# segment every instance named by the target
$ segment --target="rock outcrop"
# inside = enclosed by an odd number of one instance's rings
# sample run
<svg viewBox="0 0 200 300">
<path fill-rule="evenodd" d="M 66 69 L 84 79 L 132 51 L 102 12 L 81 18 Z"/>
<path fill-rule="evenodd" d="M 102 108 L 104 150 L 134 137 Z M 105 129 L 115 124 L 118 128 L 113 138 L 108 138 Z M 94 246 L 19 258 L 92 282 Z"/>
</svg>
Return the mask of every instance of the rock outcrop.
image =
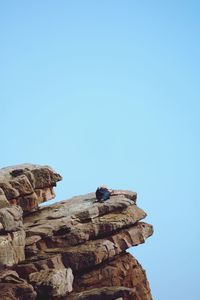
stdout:
<svg viewBox="0 0 200 300">
<path fill-rule="evenodd" d="M 22 207 L 23 211 L 26 212 L 37 210 L 39 203 L 44 202 L 51 199 L 55 197 L 53 187 L 56 186 L 57 181 L 59 181 L 63 178 L 58 174 L 56 173 L 48 166 L 43 166 L 28 164 L 24 164 L 16 166 L 4 168 L 0 170 L 0 208 L 6 207 L 10 204 L 16 204 Z"/>
<path fill-rule="evenodd" d="M 43 207 L 39 207 L 40 203 L 51 199 L 54 195 L 53 188 L 62 177 L 49 167 L 26 164 L 18 166 L 0 169 L 0 288 L 0 299 L 41 299 L 59 299 L 104 300 L 108 299 L 119 300 L 151 300 L 152 298 L 148 281 L 145 272 L 135 258 L 126 252 L 128 248 L 144 243 L 147 238 L 153 234 L 152 226 L 142 221 L 146 216 L 145 212 L 135 204 L 137 196 L 135 192 L 116 190 L 108 200 L 102 203 L 98 202 L 94 193 L 84 195 Z"/>
</svg>

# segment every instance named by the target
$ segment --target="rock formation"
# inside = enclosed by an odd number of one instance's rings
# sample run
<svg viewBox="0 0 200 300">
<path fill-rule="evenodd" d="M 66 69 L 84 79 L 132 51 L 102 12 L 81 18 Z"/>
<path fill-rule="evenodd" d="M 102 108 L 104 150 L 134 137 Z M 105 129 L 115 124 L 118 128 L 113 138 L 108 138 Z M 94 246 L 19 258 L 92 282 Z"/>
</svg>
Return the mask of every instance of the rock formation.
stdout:
<svg viewBox="0 0 200 300">
<path fill-rule="evenodd" d="M 22 207 L 24 212 L 28 212 L 33 211 L 38 209 L 38 204 L 46 201 L 56 197 L 53 191 L 53 187 L 57 184 L 55 183 L 63 178 L 59 174 L 55 173 L 50 167 L 46 166 L 42 166 L 27 164 L 22 164 L 22 165 L 5 168 L 0 170 L 0 208 L 7 207 L 8 203 L 12 204 L 16 204 Z"/>
<path fill-rule="evenodd" d="M 146 213 L 136 205 L 136 193 L 128 191 L 117 191 L 107 201 L 100 203 L 96 200 L 95 193 L 88 194 L 40 208 L 39 204 L 54 197 L 53 188 L 62 177 L 49 167 L 27 164 L 18 166 L 5 168 L 0 170 L 0 299 L 6 300 L 10 299 L 17 300 L 33 299 L 92 300 L 152 300 L 149 284 L 145 272 L 135 258 L 126 252 L 128 248 L 144 243 L 146 238 L 152 235 L 153 231 L 152 225 L 140 221 L 146 217 Z"/>
</svg>

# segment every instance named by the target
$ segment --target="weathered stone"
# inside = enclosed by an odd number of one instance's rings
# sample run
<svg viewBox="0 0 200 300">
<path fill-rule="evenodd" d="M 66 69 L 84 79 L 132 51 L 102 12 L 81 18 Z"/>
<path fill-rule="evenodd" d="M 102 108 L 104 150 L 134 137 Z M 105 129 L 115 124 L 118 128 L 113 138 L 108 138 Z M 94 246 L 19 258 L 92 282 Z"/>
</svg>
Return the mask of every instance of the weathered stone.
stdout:
<svg viewBox="0 0 200 300">
<path fill-rule="evenodd" d="M 25 247 L 25 232 L 22 230 L 2 235 L 0 235 L 0 266 L 12 266 L 25 259 L 24 249 Z"/>
<path fill-rule="evenodd" d="M 15 231 L 19 230 L 23 228 L 23 224 L 22 217 L 23 212 L 20 206 L 10 206 L 12 207 L 8 207 L 0 209 L 0 222 L 2 225 L 2 229 L 7 232 Z"/>
<path fill-rule="evenodd" d="M 0 209 L 5 207 L 9 207 L 10 206 L 9 202 L 6 197 L 4 192 L 0 187 Z"/>
<path fill-rule="evenodd" d="M 23 278 L 28 279 L 30 274 L 36 272 L 38 272 L 42 270 L 53 269 L 59 270 L 61 269 L 65 269 L 65 267 L 62 260 L 61 254 L 55 254 L 51 255 L 43 254 L 39 254 L 39 255 L 28 258 L 23 262 L 17 265 L 16 269 L 18 274 Z"/>
<path fill-rule="evenodd" d="M 12 180 L 10 180 L 10 182 L 11 186 L 19 192 L 19 195 L 28 195 L 34 192 L 34 190 L 28 178 L 25 175 L 21 175 L 16 177 Z"/>
<path fill-rule="evenodd" d="M 51 167 L 47 166 L 43 166 L 32 164 L 20 164 L 22 165 L 17 165 L 4 168 L 0 169 L 0 180 L 7 181 L 9 181 L 18 177 L 24 175 L 27 177 L 34 189 L 37 188 L 41 188 L 46 187 L 53 186 L 57 183 L 56 182 L 61 180 L 62 178 L 59 174 L 54 171 Z"/>
<path fill-rule="evenodd" d="M 140 221 L 147 216 L 145 212 L 136 205 L 137 193 L 123 190 L 109 190 L 111 194 L 110 199 L 102 203 L 96 200 L 95 193 L 80 196 L 45 207 L 39 207 L 40 203 L 47 201 L 55 196 L 53 189 L 57 181 L 61 180 L 61 176 L 47 166 L 25 164 L 6 168 L 0 170 L 0 299 L 9 300 L 35 299 L 36 295 L 33 288 L 37 291 L 37 300 L 51 300 L 55 299 L 72 300 L 152 300 L 149 286 L 145 272 L 135 258 L 126 253 L 126 249 L 144 242 L 153 232 L 152 226 Z M 25 213 L 22 224 L 22 208 Z"/>
<path fill-rule="evenodd" d="M 45 188 L 51 186 L 55 186 L 57 181 L 59 181 L 63 178 L 58 174 L 56 173 L 49 167 L 42 167 L 38 168 L 35 168 L 31 170 L 34 177 L 34 182 L 36 190 L 37 189 Z"/>
<path fill-rule="evenodd" d="M 27 299 L 31 300 L 35 300 L 36 298 L 36 293 L 31 285 L 29 284 L 24 280 L 19 277 L 17 273 L 11 270 L 5 270 L 7 271 L 0 272 L 0 299 L 5 300 L 27 300 Z"/>
<path fill-rule="evenodd" d="M 118 287 L 103 287 L 99 288 L 91 289 L 78 293 L 73 293 L 69 296 L 61 298 L 63 299 L 61 300 L 115 300 L 120 297 L 121 298 L 125 300 L 135 300 L 135 290 L 130 288 L 126 288 L 122 286 Z"/>
<path fill-rule="evenodd" d="M 138 262 L 134 257 L 127 253 L 125 254 L 119 255 L 113 260 L 109 262 L 101 264 L 100 266 L 89 271 L 83 274 L 78 274 L 76 275 L 73 287 L 75 292 L 86 291 L 84 290 L 95 288 L 100 288 L 103 286 L 124 286 L 130 288 L 135 288 L 135 300 L 152 300 L 149 284 L 146 277 L 146 273 Z"/>
<path fill-rule="evenodd" d="M 55 186 L 57 181 L 61 180 L 62 178 L 59 174 L 55 173 L 51 168 L 47 166 L 43 166 L 28 164 L 21 164 L 23 165 L 14 166 L 0 169 L 0 187 L 3 192 L 0 192 L 0 208 L 5 206 L 5 200 L 9 200 L 11 204 L 17 204 L 21 206 L 23 210 L 27 212 L 36 210 L 38 208 L 38 204 L 48 200 L 54 198 L 55 195 L 53 191 L 53 187 Z"/>
<path fill-rule="evenodd" d="M 29 195 L 27 195 L 21 196 L 17 198 L 16 203 L 21 206 L 24 212 L 28 212 L 38 210 L 38 203 L 39 205 L 40 201 L 38 201 L 38 198 L 35 192 Z"/>
<path fill-rule="evenodd" d="M 138 224 L 129 228 L 121 230 L 116 234 L 100 239 L 91 240 L 80 245 L 73 247 L 65 247 L 65 243 L 61 241 L 58 248 L 53 248 L 51 243 L 48 244 L 48 238 L 46 243 L 39 239 L 38 243 L 39 249 L 48 253 L 61 253 L 65 264 L 68 268 L 69 265 L 73 270 L 77 270 L 90 267 L 98 264 L 105 260 L 110 259 L 114 256 L 124 251 L 130 247 L 135 246 L 141 243 L 144 243 L 145 239 L 153 234 L 152 226 L 148 224 L 144 223 L 138 223 Z M 51 247 L 46 247 L 49 245 Z"/>
<path fill-rule="evenodd" d="M 26 255 L 30 258 L 18 266 L 18 270 L 19 274 L 26 274 L 25 278 L 34 272 L 47 269 L 53 269 L 56 265 L 51 263 L 47 265 L 47 261 L 58 260 L 60 265 L 56 270 L 70 267 L 75 273 L 75 282 L 76 292 L 83 292 L 82 286 L 84 286 L 83 279 L 78 290 L 77 277 L 80 271 L 84 273 L 86 269 L 88 273 L 94 271 L 93 277 L 98 279 L 98 270 L 102 265 L 106 265 L 116 261 L 114 260 L 129 247 L 143 243 L 147 237 L 153 233 L 152 226 L 142 222 L 138 222 L 146 216 L 145 212 L 135 205 L 134 201 L 125 197 L 124 193 L 112 196 L 109 200 L 103 203 L 96 202 L 93 194 L 72 198 L 72 200 L 66 201 L 42 208 L 38 211 L 24 217 L 24 222 L 27 236 L 26 249 Z M 136 284 L 131 283 L 128 285 L 129 278 L 135 274 L 124 270 L 119 263 L 119 268 L 122 268 L 121 281 L 110 283 L 113 281 L 108 282 L 107 286 L 124 286 L 135 288 L 135 299 L 142 300 L 138 295 Z M 148 283 L 145 275 L 139 279 L 144 280 L 146 291 Z M 106 286 L 105 281 L 99 280 L 99 287 Z M 91 282 L 91 286 L 87 285 L 86 289 L 90 289 L 97 286 Z M 150 291 L 144 299 L 145 300 L 151 300 Z M 122 283 L 127 281 L 127 285 Z M 56 256 L 59 255 L 59 260 Z M 97 277 L 94 273 L 97 272 Z"/>
<path fill-rule="evenodd" d="M 123 195 L 127 198 L 136 202 L 137 197 L 137 193 L 132 191 L 124 190 L 111 190 L 111 196 Z"/>
<path fill-rule="evenodd" d="M 37 196 L 38 202 L 39 203 L 45 202 L 54 198 L 55 197 L 55 193 L 54 192 L 53 187 L 45 187 L 42 189 L 35 189 L 35 192 Z"/>
<path fill-rule="evenodd" d="M 75 271 L 82 270 L 85 268 L 89 268 L 111 259 L 115 256 L 123 252 L 130 247 L 135 246 L 139 244 L 144 243 L 145 239 L 150 236 L 153 232 L 152 226 L 148 224 L 144 223 L 139 223 L 134 226 L 127 229 L 122 230 L 118 233 L 106 238 L 102 239 L 92 240 L 87 242 L 83 244 L 72 247 L 46 249 L 45 252 L 48 253 L 61 253 L 65 266 L 71 268 Z"/>
<path fill-rule="evenodd" d="M 5 197 L 6 195 L 7 200 L 15 199 L 15 198 L 19 197 L 20 193 L 14 188 L 12 186 L 10 183 L 11 182 L 1 182 L 0 180 L 0 188 L 4 191 Z M 0 179 L 1 181 L 1 176 Z"/>
<path fill-rule="evenodd" d="M 36 289 L 40 298 L 43 299 L 47 297 L 59 297 L 64 296 L 69 293 L 73 291 L 72 286 L 74 277 L 73 276 L 72 271 L 69 267 L 68 269 L 55 270 L 42 270 L 42 271 L 30 274 L 29 279 L 31 283 Z"/>
<path fill-rule="evenodd" d="M 113 196 L 107 201 L 103 203 L 97 203 L 94 193 L 83 195 L 84 196 L 75 197 L 69 200 L 54 204 L 50 206 L 44 207 L 30 215 L 25 216 L 24 221 L 27 232 L 28 235 L 35 234 L 35 232 L 39 233 L 41 229 L 41 234 L 50 235 L 57 230 L 57 231 L 63 226 L 67 228 L 71 228 L 75 224 L 81 223 L 85 223 L 90 221 L 97 217 L 101 216 L 106 215 L 112 212 L 117 212 L 118 214 L 130 205 L 134 205 L 134 202 L 124 196 Z M 42 228 L 43 224 L 51 224 L 44 231 Z M 32 226 L 33 222 L 35 226 Z M 143 211 L 144 216 L 145 218 L 145 214 Z M 39 227 L 37 230 L 37 225 Z M 31 227 L 30 229 L 29 224 Z"/>
<path fill-rule="evenodd" d="M 139 208 L 135 205 L 130 205 L 125 209 L 118 213 L 115 211 L 105 215 L 94 218 L 90 221 L 82 223 L 76 218 L 65 217 L 57 219 L 47 220 L 46 221 L 41 219 L 39 222 L 35 222 L 34 226 L 29 227 L 30 222 L 27 224 L 25 218 L 25 224 L 27 236 L 35 235 L 39 235 L 43 237 L 39 242 L 37 241 L 38 249 L 45 249 L 45 243 L 47 248 L 64 247 L 80 244 L 92 239 L 99 237 L 107 236 L 121 229 L 132 225 L 146 216 L 145 212 Z"/>
<path fill-rule="evenodd" d="M 123 195 L 113 196 L 107 201 L 103 203 L 97 202 L 94 193 L 74 197 L 68 200 L 64 201 L 45 207 L 40 208 L 40 210 L 32 213 L 33 214 L 25 216 L 25 222 L 30 223 L 34 222 L 35 224 L 43 220 L 49 220 L 58 219 L 64 217 L 71 217 L 80 221 L 83 222 L 91 220 L 96 217 L 115 211 L 121 211 L 129 206 L 135 203 L 133 200 L 127 198 Z"/>
</svg>

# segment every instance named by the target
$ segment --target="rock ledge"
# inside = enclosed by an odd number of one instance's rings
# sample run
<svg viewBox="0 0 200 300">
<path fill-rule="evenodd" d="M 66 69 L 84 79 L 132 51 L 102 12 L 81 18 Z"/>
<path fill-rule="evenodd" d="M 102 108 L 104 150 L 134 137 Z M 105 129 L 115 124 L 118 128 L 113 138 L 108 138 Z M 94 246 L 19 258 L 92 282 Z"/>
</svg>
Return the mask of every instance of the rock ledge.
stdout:
<svg viewBox="0 0 200 300">
<path fill-rule="evenodd" d="M 63 178 L 51 168 L 47 166 L 25 164 L 16 166 L 0 169 L 0 299 L 23 300 L 27 299 L 32 300 L 54 299 L 71 300 L 79 299 L 84 300 L 132 300 L 151 300 L 152 298 L 148 281 L 145 272 L 135 258 L 125 251 L 129 248 L 144 243 L 147 238 L 153 234 L 153 226 L 142 221 L 146 216 L 145 212 L 136 205 L 137 194 L 135 192 L 120 190 L 115 191 L 109 199 L 102 203 L 97 201 L 94 193 L 74 197 L 68 200 L 44 207 L 39 207 L 39 204 L 54 197 L 53 187 Z"/>
</svg>

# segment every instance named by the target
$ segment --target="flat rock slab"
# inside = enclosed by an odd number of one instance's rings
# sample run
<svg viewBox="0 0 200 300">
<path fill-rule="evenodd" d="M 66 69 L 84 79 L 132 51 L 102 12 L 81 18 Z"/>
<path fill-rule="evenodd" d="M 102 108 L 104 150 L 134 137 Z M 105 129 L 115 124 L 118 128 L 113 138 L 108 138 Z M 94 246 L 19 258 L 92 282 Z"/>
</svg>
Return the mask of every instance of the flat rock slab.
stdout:
<svg viewBox="0 0 200 300">
<path fill-rule="evenodd" d="M 43 207 L 36 211 L 24 217 L 24 224 L 28 236 L 37 234 L 46 235 L 50 236 L 57 232 L 62 228 L 66 231 L 74 226 L 82 223 L 86 223 L 91 222 L 97 217 L 103 216 L 113 212 L 117 212 L 118 214 L 129 206 L 135 204 L 134 201 L 127 198 L 123 195 L 113 196 L 108 200 L 106 202 L 102 203 L 97 202 L 94 193 L 89 194 L 77 197 L 51 205 L 47 207 Z M 147 215 L 142 211 L 143 217 Z"/>
<path fill-rule="evenodd" d="M 26 217 L 25 220 L 25 226 L 27 238 L 27 245 L 26 250 L 34 253 L 35 249 L 42 250 L 46 248 L 52 248 L 73 246 L 84 243 L 89 240 L 94 239 L 105 237 L 113 234 L 121 229 L 126 228 L 132 226 L 137 222 L 145 217 L 146 213 L 134 204 L 133 204 L 120 211 L 115 211 L 99 216 L 95 217 L 91 220 L 81 220 L 73 216 L 63 217 L 56 219 L 41 219 L 37 221 L 35 219 L 34 224 L 30 223 L 26 223 Z M 117 200 L 115 204 L 117 207 Z M 109 203 L 108 201 L 107 206 L 108 208 Z M 28 225 L 33 224 L 30 226 Z"/>
<path fill-rule="evenodd" d="M 91 220 L 96 217 L 106 214 L 110 212 L 122 210 L 130 205 L 135 204 L 135 200 L 129 199 L 129 197 L 123 194 L 115 196 L 111 196 L 110 199 L 102 203 L 97 202 L 96 198 L 95 193 L 90 193 L 88 194 L 74 197 L 70 199 L 44 207 L 40 207 L 37 211 L 33 212 L 29 215 L 25 216 L 24 220 L 25 224 L 29 225 L 38 223 L 39 224 L 41 220 L 50 220 L 57 219 L 65 217 L 76 219 L 83 222 Z M 132 192 L 128 192 L 131 194 Z"/>
</svg>

